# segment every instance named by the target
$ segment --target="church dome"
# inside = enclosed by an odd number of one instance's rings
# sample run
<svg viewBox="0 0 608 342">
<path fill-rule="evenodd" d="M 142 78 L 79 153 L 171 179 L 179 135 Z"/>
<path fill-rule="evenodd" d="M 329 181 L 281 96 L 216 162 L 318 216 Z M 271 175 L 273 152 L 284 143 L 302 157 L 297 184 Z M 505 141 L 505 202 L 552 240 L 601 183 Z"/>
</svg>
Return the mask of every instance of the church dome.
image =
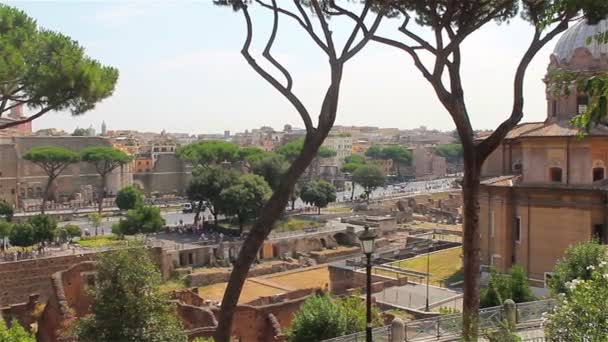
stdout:
<svg viewBox="0 0 608 342">
<path fill-rule="evenodd" d="M 600 60 L 606 60 L 608 57 L 608 43 L 601 43 L 594 39 L 588 44 L 588 38 L 593 37 L 600 33 L 608 32 L 608 19 L 605 19 L 593 25 L 588 24 L 586 20 L 582 20 L 568 29 L 560 38 L 553 52 L 553 57 L 557 63 L 561 65 L 566 64 L 570 64 L 577 53 L 583 52 L 585 54 L 590 55 L 591 59 Z"/>
</svg>

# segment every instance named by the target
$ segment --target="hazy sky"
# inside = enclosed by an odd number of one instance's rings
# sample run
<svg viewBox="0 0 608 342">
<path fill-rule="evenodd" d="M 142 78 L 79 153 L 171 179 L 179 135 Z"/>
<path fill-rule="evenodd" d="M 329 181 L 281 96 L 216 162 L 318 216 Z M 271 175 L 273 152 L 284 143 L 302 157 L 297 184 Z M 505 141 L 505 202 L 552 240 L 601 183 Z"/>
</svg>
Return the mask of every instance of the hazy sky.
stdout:
<svg viewBox="0 0 608 342">
<path fill-rule="evenodd" d="M 33 123 L 35 129 L 57 127 L 71 131 L 76 127 L 99 126 L 104 119 L 110 129 L 137 129 L 143 131 L 159 131 L 199 133 L 221 132 L 226 129 L 234 132 L 266 125 L 278 128 L 287 123 L 302 127 L 298 115 L 284 99 L 252 70 L 239 54 L 244 37 L 244 21 L 242 15 L 225 8 L 212 7 L 211 0 L 162 2 L 146 1 L 75 1 L 11 1 L 7 3 L 24 10 L 43 27 L 62 32 L 79 41 L 89 55 L 120 70 L 120 77 L 114 95 L 83 116 L 74 119 L 67 113 L 51 113 Z M 413 128 L 422 125 L 445 130 L 452 129 L 453 124 L 426 81 L 422 78 L 409 57 L 402 52 L 376 43 L 372 43 L 346 65 L 337 123 L 347 125 L 372 125 L 384 127 Z M 515 67 L 531 39 L 532 31 L 529 25 L 517 19 L 509 25 L 489 25 L 469 38 L 463 48 L 463 73 L 466 97 L 475 128 L 492 128 L 507 116 L 511 107 L 512 81 Z M 328 81 L 327 59 L 299 28 L 286 18 L 281 18 L 281 27 L 273 54 L 291 70 L 295 81 L 294 89 L 313 113 L 317 112 Z M 546 108 L 543 79 L 555 40 L 538 54 L 529 69 L 526 80 L 525 121 L 544 120 Z M 266 10 L 252 9 L 255 31 L 255 53 L 262 50 L 271 20 Z M 353 24 L 347 21 L 331 20 L 338 40 L 343 41 L 344 34 Z M 382 30 L 394 32 L 396 22 L 387 22 Z"/>
</svg>

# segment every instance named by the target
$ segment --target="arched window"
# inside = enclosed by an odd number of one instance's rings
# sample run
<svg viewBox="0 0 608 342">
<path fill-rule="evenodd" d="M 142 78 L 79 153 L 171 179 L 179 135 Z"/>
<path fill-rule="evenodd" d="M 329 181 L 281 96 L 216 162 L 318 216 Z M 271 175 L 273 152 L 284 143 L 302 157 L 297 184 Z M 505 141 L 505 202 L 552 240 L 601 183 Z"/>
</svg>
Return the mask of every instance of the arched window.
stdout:
<svg viewBox="0 0 608 342">
<path fill-rule="evenodd" d="M 602 167 L 596 167 L 592 169 L 593 180 L 594 182 L 597 181 L 603 180 L 605 177 L 605 169 Z"/>
<path fill-rule="evenodd" d="M 556 182 L 561 183 L 562 181 L 562 169 L 559 167 L 551 167 L 549 170 L 549 177 L 551 182 Z"/>
</svg>

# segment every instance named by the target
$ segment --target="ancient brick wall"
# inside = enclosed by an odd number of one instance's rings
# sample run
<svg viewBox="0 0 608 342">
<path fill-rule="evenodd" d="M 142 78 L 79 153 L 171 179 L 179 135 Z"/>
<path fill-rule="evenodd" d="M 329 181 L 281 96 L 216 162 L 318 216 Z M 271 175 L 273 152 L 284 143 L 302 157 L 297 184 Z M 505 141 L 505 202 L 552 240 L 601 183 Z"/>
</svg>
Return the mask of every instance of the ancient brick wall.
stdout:
<svg viewBox="0 0 608 342">
<path fill-rule="evenodd" d="M 48 299 L 52 292 L 51 281 L 51 275 L 57 272 L 67 269 L 80 262 L 92 260 L 96 253 L 90 253 L 88 254 L 80 254 L 58 257 L 53 257 L 19 261 L 18 262 L 0 263 L 0 307 L 4 307 L 12 304 L 26 302 L 31 294 L 40 294 L 40 301 L 44 303 Z"/>
<path fill-rule="evenodd" d="M 58 341 L 61 333 L 61 329 L 64 328 L 65 322 L 69 322 L 73 320 L 77 317 L 81 317 L 87 314 L 92 300 L 86 291 L 86 285 L 92 285 L 94 282 L 87 284 L 94 272 L 95 262 L 81 262 L 63 271 L 56 272 L 51 278 L 52 290 L 46 306 L 38 323 L 37 341 L 52 342 Z"/>
</svg>

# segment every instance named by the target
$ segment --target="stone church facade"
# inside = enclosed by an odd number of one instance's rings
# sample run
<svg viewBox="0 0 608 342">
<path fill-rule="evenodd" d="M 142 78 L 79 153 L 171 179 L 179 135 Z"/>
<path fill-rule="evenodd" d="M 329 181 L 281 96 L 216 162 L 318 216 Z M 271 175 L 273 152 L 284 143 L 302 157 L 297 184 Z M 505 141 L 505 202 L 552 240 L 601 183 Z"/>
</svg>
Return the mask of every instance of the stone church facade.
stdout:
<svg viewBox="0 0 608 342">
<path fill-rule="evenodd" d="M 608 187 L 606 166 L 608 162 L 608 126 L 601 124 L 594 128 L 583 139 L 578 136 L 579 131 L 571 125 L 570 120 L 576 115 L 586 111 L 589 101 L 586 94 L 573 91 L 568 94 L 557 94 L 552 90 L 550 78 L 546 77 L 547 116 L 545 121 L 521 124 L 510 132 L 502 144 L 484 163 L 481 174 L 486 178 L 482 183 L 480 196 L 481 264 L 505 271 L 515 264 L 523 266 L 533 284 L 542 287 L 550 276 L 555 264 L 564 254 L 565 249 L 572 244 L 596 238 L 603 243 L 608 243 Z M 608 29 L 608 19 L 593 25 L 581 22 L 572 27 L 560 38 L 550 59 L 548 75 L 555 70 L 565 70 L 590 73 L 608 71 L 608 45 L 597 42 L 587 43 L 587 38 Z"/>
</svg>

